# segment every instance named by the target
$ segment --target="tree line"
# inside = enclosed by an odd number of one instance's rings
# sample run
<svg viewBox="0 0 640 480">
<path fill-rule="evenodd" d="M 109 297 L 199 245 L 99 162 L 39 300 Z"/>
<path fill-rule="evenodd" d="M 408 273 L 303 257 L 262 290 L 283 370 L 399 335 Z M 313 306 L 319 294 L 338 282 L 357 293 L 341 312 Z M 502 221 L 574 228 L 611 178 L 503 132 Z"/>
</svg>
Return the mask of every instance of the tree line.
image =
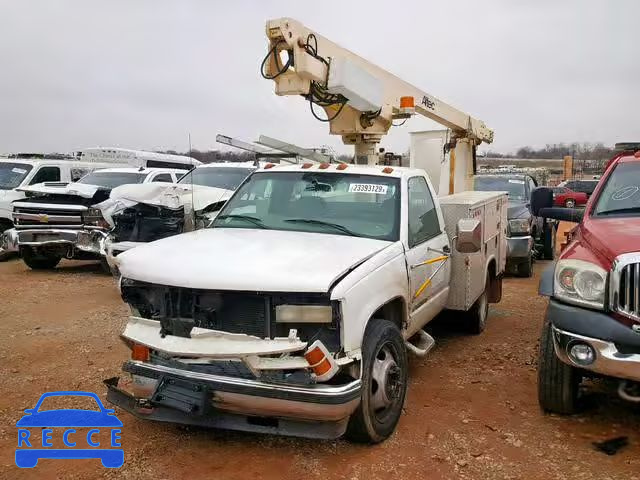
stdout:
<svg viewBox="0 0 640 480">
<path fill-rule="evenodd" d="M 536 159 L 560 159 L 567 155 L 572 155 L 574 159 L 595 160 L 600 160 L 610 158 L 614 155 L 615 149 L 611 147 L 607 147 L 602 143 L 590 143 L 586 142 L 582 143 L 575 142 L 573 143 L 562 143 L 548 144 L 544 147 L 538 149 L 527 146 L 521 147 L 514 153 L 503 154 L 498 152 L 488 151 L 486 156 L 492 158 L 513 158 Z"/>
</svg>

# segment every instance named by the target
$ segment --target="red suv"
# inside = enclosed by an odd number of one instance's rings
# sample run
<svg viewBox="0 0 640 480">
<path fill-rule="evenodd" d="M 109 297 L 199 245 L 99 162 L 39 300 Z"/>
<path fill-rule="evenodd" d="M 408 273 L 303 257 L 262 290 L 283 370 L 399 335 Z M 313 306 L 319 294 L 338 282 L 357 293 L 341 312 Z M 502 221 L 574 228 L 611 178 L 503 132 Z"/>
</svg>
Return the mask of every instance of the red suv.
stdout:
<svg viewBox="0 0 640 480">
<path fill-rule="evenodd" d="M 532 196 L 532 209 L 537 215 L 558 220 L 571 220 L 580 222 L 571 232 L 568 243 L 555 263 L 542 274 L 539 290 L 540 294 L 550 297 L 540 343 L 538 384 L 539 402 L 543 410 L 561 414 L 574 413 L 578 405 L 581 381 L 586 377 L 601 376 L 618 379 L 618 393 L 625 400 L 640 402 L 640 142 L 633 149 L 620 153 L 610 163 L 584 210 L 552 207 L 552 193 L 550 189 L 538 188 Z"/>
<path fill-rule="evenodd" d="M 582 206 L 586 204 L 588 200 L 587 194 L 583 192 L 576 192 L 566 187 L 559 187 L 552 187 L 554 205 L 570 208 L 573 208 L 577 206 Z"/>
</svg>

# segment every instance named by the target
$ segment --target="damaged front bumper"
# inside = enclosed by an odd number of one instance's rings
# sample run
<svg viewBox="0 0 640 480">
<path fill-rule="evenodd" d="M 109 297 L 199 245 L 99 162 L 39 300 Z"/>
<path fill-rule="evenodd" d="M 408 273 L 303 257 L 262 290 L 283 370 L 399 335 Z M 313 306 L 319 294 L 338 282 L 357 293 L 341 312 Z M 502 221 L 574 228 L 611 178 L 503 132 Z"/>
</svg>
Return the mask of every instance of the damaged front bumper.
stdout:
<svg viewBox="0 0 640 480">
<path fill-rule="evenodd" d="M 112 271 L 118 271 L 118 263 L 116 259 L 118 255 L 122 253 L 138 246 L 146 244 L 145 242 L 134 242 L 130 241 L 120 242 L 113 242 L 109 236 L 105 242 L 104 247 L 106 260 Z"/>
<path fill-rule="evenodd" d="M 78 251 L 104 256 L 106 252 L 104 247 L 107 233 L 99 229 L 40 229 L 23 229 L 17 230 L 17 245 L 34 247 L 67 246 Z"/>
<path fill-rule="evenodd" d="M 161 336 L 159 322 L 132 316 L 122 336 L 124 342 L 147 346 L 155 354 L 148 361 L 132 360 L 125 363 L 122 370 L 131 376 L 105 380 L 108 390 L 108 400 L 138 417 L 155 420 L 228 429 L 318 438 L 337 438 L 345 432 L 348 420 L 360 403 L 361 380 L 347 377 L 327 383 L 314 383 L 293 377 L 311 367 L 304 356 L 292 354 L 303 352 L 307 344 L 295 336 L 295 332 L 287 338 L 266 339 L 193 327 L 190 338 L 169 335 Z M 353 362 L 354 358 L 344 358 L 339 363 L 343 365 Z"/>
</svg>

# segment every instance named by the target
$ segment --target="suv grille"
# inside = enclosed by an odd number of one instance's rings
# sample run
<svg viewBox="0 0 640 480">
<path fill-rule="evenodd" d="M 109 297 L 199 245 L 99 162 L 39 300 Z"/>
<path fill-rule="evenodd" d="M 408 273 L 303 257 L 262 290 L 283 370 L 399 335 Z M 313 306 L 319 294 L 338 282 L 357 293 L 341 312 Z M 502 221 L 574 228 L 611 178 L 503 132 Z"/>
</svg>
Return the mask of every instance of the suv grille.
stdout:
<svg viewBox="0 0 640 480">
<path fill-rule="evenodd" d="M 640 254 L 635 253 L 633 254 L 625 254 L 618 257 L 614 263 L 612 274 L 611 293 L 612 309 L 622 314 L 635 319 L 640 320 Z"/>
</svg>

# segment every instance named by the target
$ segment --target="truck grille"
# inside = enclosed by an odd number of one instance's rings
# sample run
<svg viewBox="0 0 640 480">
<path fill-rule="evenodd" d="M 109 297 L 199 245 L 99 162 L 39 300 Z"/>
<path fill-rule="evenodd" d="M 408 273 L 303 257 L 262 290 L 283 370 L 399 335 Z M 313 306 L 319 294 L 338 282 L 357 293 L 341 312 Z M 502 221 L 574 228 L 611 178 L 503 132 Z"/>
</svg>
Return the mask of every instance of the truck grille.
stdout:
<svg viewBox="0 0 640 480">
<path fill-rule="evenodd" d="M 18 205 L 14 205 L 14 209 L 13 213 L 14 223 L 17 229 L 26 228 L 77 228 L 82 226 L 82 211 L 87 209 L 81 206 L 82 210 L 76 209 L 65 209 L 63 205 L 57 206 L 41 205 L 33 204 L 28 206 Z"/>
<path fill-rule="evenodd" d="M 640 320 L 640 252 L 633 254 L 627 254 L 619 256 L 614 263 L 611 282 L 611 293 L 612 309 L 622 314 L 635 319 Z"/>
</svg>

